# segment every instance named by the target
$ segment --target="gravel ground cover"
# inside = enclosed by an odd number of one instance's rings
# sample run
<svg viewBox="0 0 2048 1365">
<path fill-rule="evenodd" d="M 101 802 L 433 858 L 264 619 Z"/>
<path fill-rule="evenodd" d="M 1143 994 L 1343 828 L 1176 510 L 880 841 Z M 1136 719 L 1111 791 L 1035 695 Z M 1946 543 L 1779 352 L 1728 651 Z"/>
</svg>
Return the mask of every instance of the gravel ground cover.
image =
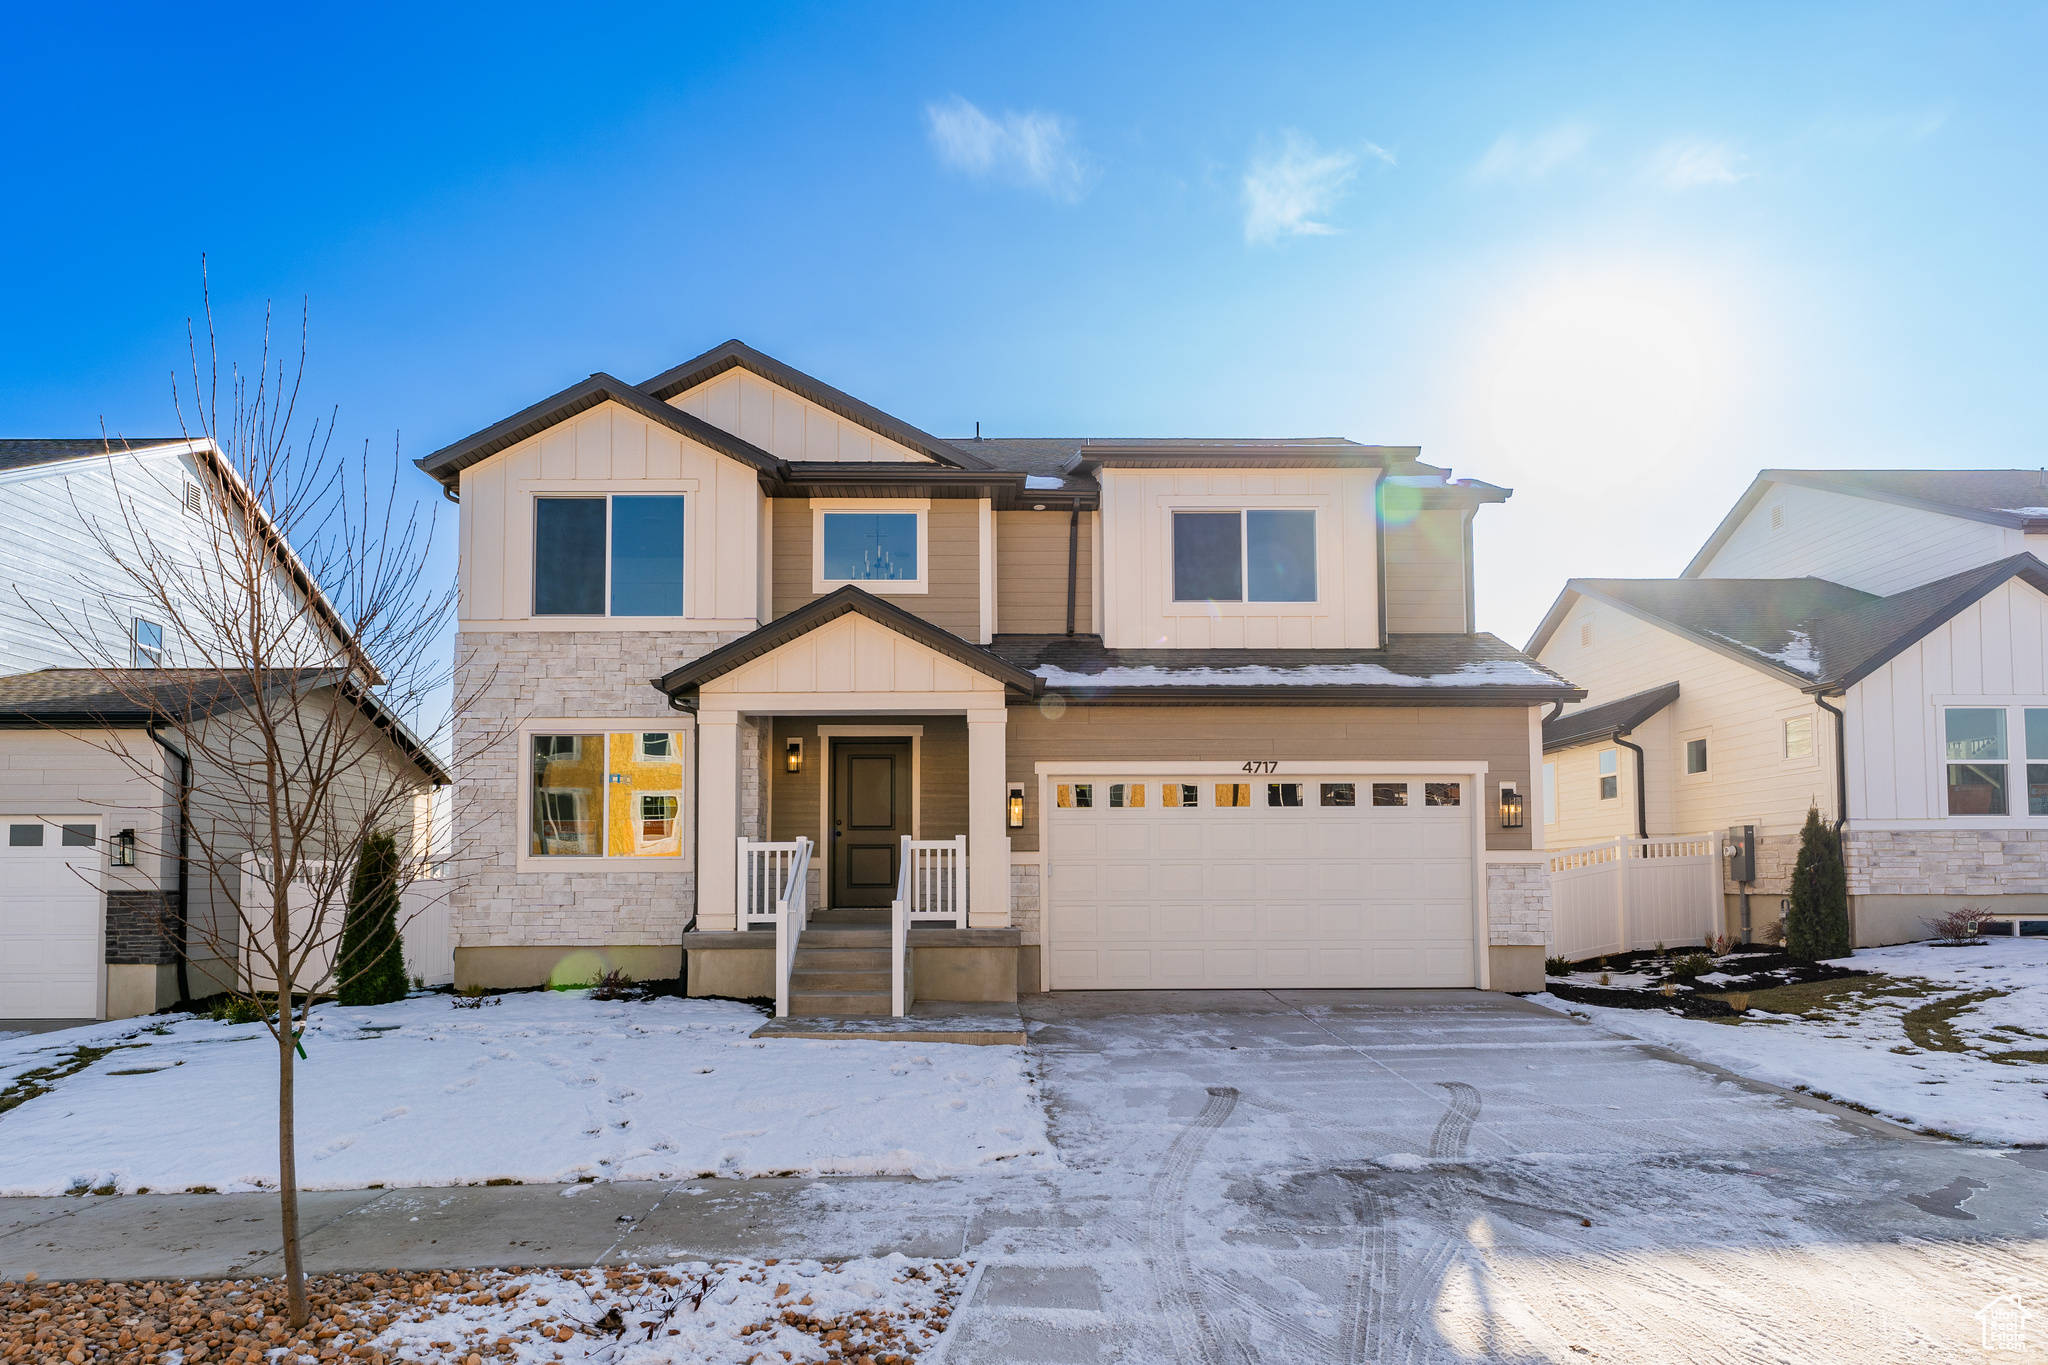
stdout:
<svg viewBox="0 0 2048 1365">
<path fill-rule="evenodd" d="M 937 1345 L 970 1276 L 970 1263 L 888 1257 L 835 1263 L 740 1260 L 650 1268 L 530 1269 L 341 1275 L 309 1278 L 312 1318 L 300 1332 L 289 1330 L 280 1280 L 25 1283 L 0 1285 L 0 1359 L 85 1365 L 341 1365 L 394 1365 L 405 1360 L 463 1365 L 545 1365 L 600 1360 L 606 1365 L 729 1365 L 837 1361 L 853 1365 L 907 1365 Z"/>
</svg>

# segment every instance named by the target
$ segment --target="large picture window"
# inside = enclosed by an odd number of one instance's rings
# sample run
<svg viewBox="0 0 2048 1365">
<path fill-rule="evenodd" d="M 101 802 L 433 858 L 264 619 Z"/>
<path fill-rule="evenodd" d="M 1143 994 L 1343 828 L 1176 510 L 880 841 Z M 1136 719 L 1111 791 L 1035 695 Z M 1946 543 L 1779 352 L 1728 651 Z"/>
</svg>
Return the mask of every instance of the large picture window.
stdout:
<svg viewBox="0 0 2048 1365">
<path fill-rule="evenodd" d="M 1312 602 L 1317 600 L 1315 511 L 1253 509 L 1227 512 L 1194 511 L 1173 513 L 1174 599 L 1180 601 Z"/>
<path fill-rule="evenodd" d="M 683 495 L 541 496 L 535 502 L 534 565 L 534 615 L 635 616 L 682 616 L 684 612 L 684 499 Z"/>
<path fill-rule="evenodd" d="M 680 736 L 669 731 L 535 735 L 531 738 L 530 856 L 604 857 L 677 857 L 681 856 L 683 775 Z"/>
</svg>

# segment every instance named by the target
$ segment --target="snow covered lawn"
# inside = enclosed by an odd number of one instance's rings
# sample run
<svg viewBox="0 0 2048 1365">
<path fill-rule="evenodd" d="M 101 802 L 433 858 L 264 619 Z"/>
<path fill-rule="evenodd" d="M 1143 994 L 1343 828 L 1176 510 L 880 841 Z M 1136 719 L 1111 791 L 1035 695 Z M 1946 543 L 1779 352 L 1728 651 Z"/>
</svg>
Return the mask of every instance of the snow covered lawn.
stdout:
<svg viewBox="0 0 2048 1365">
<path fill-rule="evenodd" d="M 1836 964 L 1882 975 L 1792 988 L 1780 1002 L 1801 1012 L 1769 1012 L 1770 997 L 1758 990 L 1750 1013 L 1739 1020 L 1687 1019 L 1659 1010 L 1624 1010 L 1564 1001 L 1544 994 L 1532 1000 L 1589 1017 L 1614 1032 L 1652 1041 L 1753 1078 L 1855 1104 L 1901 1124 L 1996 1143 L 2048 1143 L 2048 940 L 1993 938 L 1982 947 L 1944 948 L 1922 943 L 1859 951 Z"/>
<path fill-rule="evenodd" d="M 369 1008 L 315 1007 L 297 1070 L 300 1186 L 313 1189 L 797 1174 L 905 1174 L 929 1178 L 984 1169 L 1057 1167 L 1035 1076 L 1023 1048 L 869 1041 L 749 1040 L 763 1016 L 737 1003 L 666 998 L 640 1003 L 590 1001 L 584 992 L 509 994 L 480 1009 L 456 1008 L 445 994 Z M 46 1091 L 0 1114 L 0 1197 L 110 1188 L 118 1192 L 275 1189 L 275 1051 L 263 1024 L 229 1025 L 181 1016 L 174 1021 L 134 1020 L 0 1041 L 0 1091 L 47 1070 Z"/>
</svg>

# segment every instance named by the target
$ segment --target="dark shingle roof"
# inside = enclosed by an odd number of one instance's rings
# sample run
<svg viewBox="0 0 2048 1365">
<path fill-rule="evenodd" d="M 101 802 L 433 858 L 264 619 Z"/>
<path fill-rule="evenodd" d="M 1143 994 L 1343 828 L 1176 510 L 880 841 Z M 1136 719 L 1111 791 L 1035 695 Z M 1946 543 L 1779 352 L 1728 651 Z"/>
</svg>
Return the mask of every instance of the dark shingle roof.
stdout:
<svg viewBox="0 0 2048 1365">
<path fill-rule="evenodd" d="M 1688 636 L 1702 645 L 1752 665 L 1806 691 L 1835 691 L 1853 684 L 2004 583 L 2017 577 L 2048 594 L 2048 564 L 2025 552 L 1883 598 L 1816 578 L 1758 579 L 1571 580 L 1532 641 L 1531 652 L 1540 650 L 1563 619 L 1573 594 L 1588 596 Z"/>
<path fill-rule="evenodd" d="M 1544 722 L 1543 728 L 1543 750 L 1547 752 L 1575 746 L 1596 738 L 1629 733 L 1677 699 L 1680 693 L 1680 683 L 1673 682 L 1614 701 L 1581 709 Z"/>
<path fill-rule="evenodd" d="M 151 438 L 137 437 L 99 437 L 28 439 L 0 439 L 0 472 L 24 468 L 87 456 L 145 450 L 152 447 L 188 443 L 189 437 L 176 436 Z"/>
<path fill-rule="evenodd" d="M 1584 698 L 1584 692 L 1546 667 L 1492 635 L 1395 635 L 1384 649 L 1111 649 L 1097 636 L 996 636 L 991 651 L 1043 679 L 1047 689 L 1076 700 L 1237 700 L 1353 702 L 1391 699 L 1430 704 L 1520 704 Z"/>
</svg>

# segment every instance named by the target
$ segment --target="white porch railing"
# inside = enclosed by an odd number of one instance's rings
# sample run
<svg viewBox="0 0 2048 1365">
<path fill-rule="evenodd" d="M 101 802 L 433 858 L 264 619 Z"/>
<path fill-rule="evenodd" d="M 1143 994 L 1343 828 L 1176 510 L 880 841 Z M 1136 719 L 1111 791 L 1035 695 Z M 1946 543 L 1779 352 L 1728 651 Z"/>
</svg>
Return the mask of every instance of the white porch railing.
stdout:
<svg viewBox="0 0 2048 1365">
<path fill-rule="evenodd" d="M 1719 834 L 1643 838 L 1621 838 L 1555 851 L 1549 855 L 1554 935 L 1551 953 L 1576 959 L 1664 946 L 1699 945 L 1707 935 L 1720 933 L 1724 924 Z"/>
<path fill-rule="evenodd" d="M 907 1014 L 913 992 L 907 932 L 914 921 L 949 919 L 959 928 L 966 928 L 966 839 L 965 835 L 944 841 L 918 841 L 904 835 L 901 841 L 898 882 L 891 910 L 892 1013 L 899 1018 Z"/>
<path fill-rule="evenodd" d="M 785 899 L 793 865 L 800 851 L 807 851 L 811 842 L 804 838 L 786 842 L 757 842 L 741 837 L 737 842 L 736 894 L 737 898 L 737 927 L 744 931 L 757 925 L 768 926 L 778 921 L 778 906 Z"/>
<path fill-rule="evenodd" d="M 907 1015 L 911 992 L 907 936 L 915 891 L 913 840 L 908 836 L 903 836 L 898 879 L 890 915 L 891 948 L 890 952 L 892 1013 L 895 1018 Z"/>
</svg>

